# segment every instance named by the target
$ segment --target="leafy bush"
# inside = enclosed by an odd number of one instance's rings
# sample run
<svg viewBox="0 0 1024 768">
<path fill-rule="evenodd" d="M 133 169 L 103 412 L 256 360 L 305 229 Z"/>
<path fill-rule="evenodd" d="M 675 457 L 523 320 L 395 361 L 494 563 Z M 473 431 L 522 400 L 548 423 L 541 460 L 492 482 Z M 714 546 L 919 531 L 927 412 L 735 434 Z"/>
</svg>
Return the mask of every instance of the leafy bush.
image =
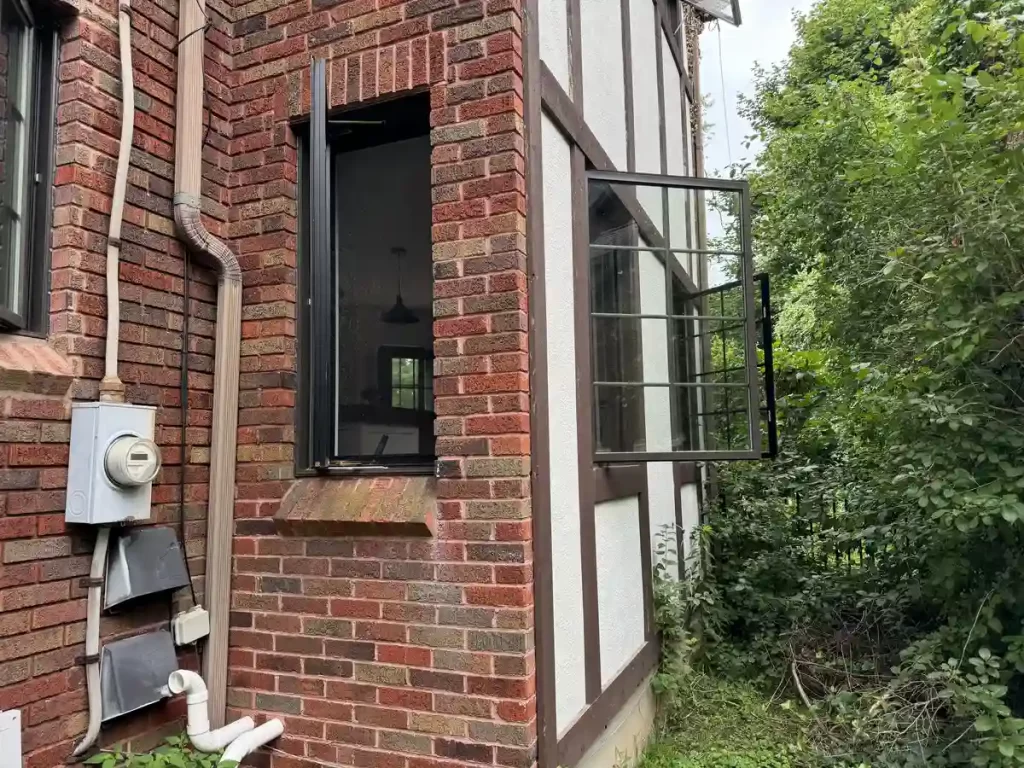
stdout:
<svg viewBox="0 0 1024 768">
<path fill-rule="evenodd" d="M 237 764 L 233 761 L 220 762 L 221 753 L 202 753 L 195 750 L 189 742 L 186 736 L 173 736 L 167 738 L 163 744 L 151 752 L 136 754 L 117 747 L 99 752 L 84 761 L 86 765 L 97 766 L 101 768 L 236 768 Z"/>
<path fill-rule="evenodd" d="M 770 273 L 778 311 L 775 355 L 782 453 L 775 462 L 717 466 L 717 494 L 704 532 L 705 571 L 657 609 L 698 647 L 668 654 L 658 687 L 677 701 L 695 675 L 752 685 L 765 694 L 797 701 L 808 714 L 801 731 L 809 753 L 832 756 L 821 764 L 884 767 L 976 765 L 996 768 L 1024 763 L 1024 257 L 1024 0 L 820 0 L 798 27 L 799 37 L 786 65 L 758 76 L 755 95 L 744 106 L 765 147 L 750 175 L 759 267 Z"/>
</svg>

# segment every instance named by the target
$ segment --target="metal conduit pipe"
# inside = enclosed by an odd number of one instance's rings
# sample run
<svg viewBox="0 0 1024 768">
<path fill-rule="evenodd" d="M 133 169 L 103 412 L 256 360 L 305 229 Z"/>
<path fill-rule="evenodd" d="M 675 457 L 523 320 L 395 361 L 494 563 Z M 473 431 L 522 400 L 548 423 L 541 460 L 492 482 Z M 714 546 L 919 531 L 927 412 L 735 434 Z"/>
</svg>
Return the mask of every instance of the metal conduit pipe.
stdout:
<svg viewBox="0 0 1024 768">
<path fill-rule="evenodd" d="M 106 282 L 107 308 L 104 375 L 100 385 L 100 400 L 123 402 L 125 388 L 118 376 L 119 312 L 119 274 L 120 240 L 126 194 L 127 177 L 134 135 L 134 83 L 131 42 L 131 9 L 129 0 L 121 0 L 118 9 L 118 29 L 121 83 L 122 121 L 118 156 L 108 232 L 106 258 Z M 88 704 L 88 721 L 86 733 L 73 750 L 72 756 L 80 756 L 94 745 L 99 735 L 102 719 L 102 706 L 99 662 L 100 648 L 100 621 L 102 593 L 111 530 L 105 526 L 98 529 L 92 557 L 88 586 L 85 649 L 85 661 Z"/>
<path fill-rule="evenodd" d="M 106 284 L 107 306 L 105 350 L 105 368 L 100 387 L 100 400 L 123 402 L 125 388 L 118 375 L 119 313 L 119 262 L 123 213 L 125 203 L 127 178 L 133 141 L 135 116 L 134 89 L 131 38 L 131 10 L 129 0 L 122 0 L 119 5 L 118 24 L 121 84 L 122 119 L 118 158 L 108 231 L 106 258 Z"/>
<path fill-rule="evenodd" d="M 224 724 L 228 660 L 228 629 L 234 498 L 241 321 L 241 272 L 237 259 L 228 247 L 208 232 L 201 217 L 202 123 L 204 86 L 203 53 L 206 21 L 205 0 L 192 0 L 179 4 L 179 13 L 175 183 L 173 204 L 176 225 L 185 245 L 206 261 L 218 274 L 213 403 L 206 556 L 206 606 L 210 614 L 210 634 L 206 646 L 204 675 L 209 691 L 209 718 L 214 729 Z"/>
<path fill-rule="evenodd" d="M 93 746 L 99 735 L 101 724 L 102 712 L 101 686 L 99 665 L 100 643 L 99 631 L 101 607 L 101 587 L 95 586 L 104 578 L 110 535 L 110 527 L 103 526 L 98 529 L 91 563 L 87 601 L 87 619 L 85 645 L 87 689 L 89 718 L 86 732 L 82 739 L 71 754 L 77 757 Z"/>
</svg>

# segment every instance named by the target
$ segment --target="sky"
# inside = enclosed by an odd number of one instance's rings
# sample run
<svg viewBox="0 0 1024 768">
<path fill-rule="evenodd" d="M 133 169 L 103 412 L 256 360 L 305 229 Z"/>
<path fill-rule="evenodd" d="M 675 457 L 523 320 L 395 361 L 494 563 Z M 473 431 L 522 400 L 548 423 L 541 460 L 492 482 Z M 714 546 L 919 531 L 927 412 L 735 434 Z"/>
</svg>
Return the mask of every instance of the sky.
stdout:
<svg viewBox="0 0 1024 768">
<path fill-rule="evenodd" d="M 792 15 L 794 11 L 805 12 L 813 5 L 813 0 L 740 0 L 743 24 L 738 28 L 725 23 L 710 26 L 701 36 L 701 84 L 703 93 L 711 96 L 713 103 L 706 120 L 713 124 L 712 135 L 705 138 L 705 165 L 707 175 L 725 177 L 730 161 L 752 160 L 757 148 L 743 149 L 744 138 L 753 132 L 751 127 L 737 112 L 739 94 L 751 95 L 754 63 L 767 67 L 784 59 L 795 37 Z"/>
</svg>

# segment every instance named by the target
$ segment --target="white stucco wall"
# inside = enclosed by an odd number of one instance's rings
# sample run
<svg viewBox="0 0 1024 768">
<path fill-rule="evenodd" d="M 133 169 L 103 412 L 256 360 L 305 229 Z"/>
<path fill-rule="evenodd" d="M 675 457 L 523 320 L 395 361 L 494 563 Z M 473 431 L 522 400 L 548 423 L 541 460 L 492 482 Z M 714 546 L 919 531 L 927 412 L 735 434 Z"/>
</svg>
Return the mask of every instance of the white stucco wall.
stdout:
<svg viewBox="0 0 1024 768">
<path fill-rule="evenodd" d="M 688 169 L 683 122 L 682 83 L 667 37 L 661 31 L 660 36 L 664 66 L 662 76 L 665 101 L 666 149 L 667 174 L 674 176 L 686 176 Z M 669 209 L 670 245 L 674 248 L 692 248 L 690 237 L 690 209 L 692 193 L 684 189 L 677 188 L 669 190 Z M 692 275 L 689 254 L 676 254 L 677 261 Z"/>
<path fill-rule="evenodd" d="M 636 152 L 636 172 L 661 174 L 660 124 L 658 98 L 657 51 L 658 40 L 656 36 L 654 3 L 634 0 L 630 4 L 630 23 L 632 63 L 634 133 Z M 659 231 L 662 227 L 662 206 L 660 189 L 641 187 L 637 189 L 637 197 Z"/>
<path fill-rule="evenodd" d="M 688 484 L 680 487 L 681 514 L 683 533 L 683 542 L 685 557 L 690 557 L 692 546 L 692 537 L 694 532 L 700 524 L 700 509 L 696 484 Z"/>
<path fill-rule="evenodd" d="M 659 536 L 667 526 L 675 527 L 675 483 L 672 463 L 648 463 L 647 467 L 652 554 L 656 552 Z M 648 451 L 670 451 L 672 447 L 670 392 L 669 388 L 645 388 L 644 393 L 645 427 Z M 667 324 L 664 320 L 646 319 L 641 321 L 643 353 L 643 377 L 646 382 L 666 382 L 669 377 L 669 364 L 667 346 Z M 658 257 L 647 251 L 639 254 L 640 290 L 641 313 L 665 314 L 665 270 Z"/>
<path fill-rule="evenodd" d="M 639 519 L 639 497 L 634 496 L 602 503 L 595 505 L 596 561 L 602 686 L 606 687 L 644 646 L 644 601 Z"/>
<path fill-rule="evenodd" d="M 552 564 L 555 634 L 556 726 L 560 732 L 571 723 L 586 705 L 580 534 L 579 479 L 577 460 L 576 385 L 576 356 L 574 347 L 572 238 L 571 155 L 568 143 L 551 120 L 544 115 L 542 125 L 542 156 L 546 305 L 547 361 L 548 367 L 549 433 Z"/>
<path fill-rule="evenodd" d="M 670 392 L 667 387 L 647 387 L 644 391 L 644 409 L 647 447 L 647 451 L 670 451 L 672 447 Z M 641 332 L 643 352 L 643 382 L 665 382 L 669 381 L 669 365 L 667 341 L 667 321 L 658 319 L 642 319 Z M 666 313 L 665 280 L 665 269 L 658 257 L 649 252 L 640 252 L 638 256 L 639 264 L 640 304 L 641 314 L 662 314 Z"/>
<path fill-rule="evenodd" d="M 566 92 L 570 94 L 570 69 L 568 45 L 568 32 L 567 3 L 557 0 L 538 0 L 539 12 L 538 29 L 540 48 L 540 58 L 550 69 L 552 73 Z"/>
<path fill-rule="evenodd" d="M 667 542 L 673 548 L 676 540 L 675 499 L 675 481 L 672 463 L 649 463 L 647 467 L 651 540 L 652 565 L 659 561 L 658 547 Z M 673 561 L 678 562 L 678 553 L 670 551 Z M 677 573 L 677 568 L 669 568 L 668 573 L 672 575 Z"/>
<path fill-rule="evenodd" d="M 584 118 L 617 168 L 627 170 L 626 119 L 621 14 L 620 0 L 585 0 L 580 3 L 581 21 Z"/>
</svg>

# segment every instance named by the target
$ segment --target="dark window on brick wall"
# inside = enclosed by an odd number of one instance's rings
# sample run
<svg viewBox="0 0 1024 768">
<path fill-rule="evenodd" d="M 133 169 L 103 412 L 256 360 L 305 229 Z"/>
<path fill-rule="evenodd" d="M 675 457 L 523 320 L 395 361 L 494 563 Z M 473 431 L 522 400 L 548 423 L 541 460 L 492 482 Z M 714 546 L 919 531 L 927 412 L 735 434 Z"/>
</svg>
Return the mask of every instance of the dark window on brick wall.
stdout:
<svg viewBox="0 0 1024 768">
<path fill-rule="evenodd" d="M 432 309 L 431 176 L 428 96 L 421 94 L 331 116 L 321 139 L 312 127 L 303 154 L 306 180 L 301 221 L 306 225 L 301 250 L 304 291 L 302 331 L 303 410 L 300 441 L 309 454 L 300 458 L 300 468 L 364 471 L 432 471 L 434 459 L 432 361 L 433 335 Z M 314 173 L 315 162 L 326 163 L 326 172 Z"/>
<path fill-rule="evenodd" d="M 41 21 L 52 14 L 39 8 L 38 17 L 31 6 L 17 0 L 1 0 L 0 5 L 0 178 L 0 329 L 41 333 L 46 330 L 50 225 L 50 195 L 54 129 L 54 109 L 57 39 L 56 31 Z"/>
</svg>

